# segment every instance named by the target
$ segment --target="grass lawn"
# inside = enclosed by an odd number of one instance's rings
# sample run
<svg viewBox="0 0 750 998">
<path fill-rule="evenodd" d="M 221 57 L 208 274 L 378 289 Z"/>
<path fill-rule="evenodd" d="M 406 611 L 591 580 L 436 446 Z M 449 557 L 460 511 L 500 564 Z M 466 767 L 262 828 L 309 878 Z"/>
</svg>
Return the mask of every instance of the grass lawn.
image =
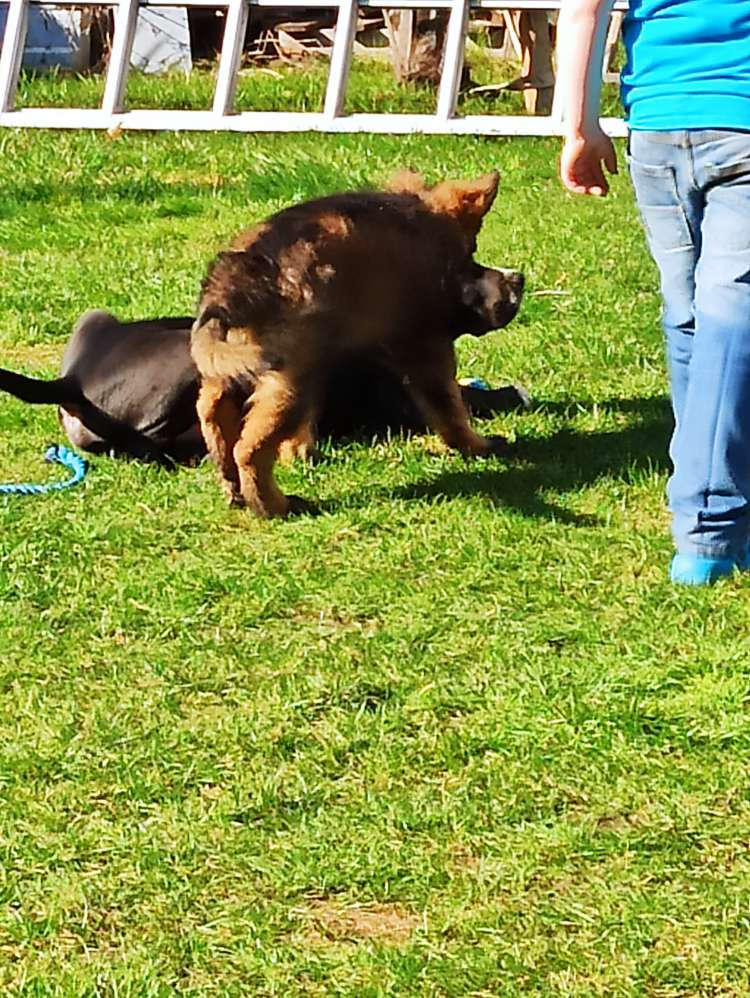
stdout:
<svg viewBox="0 0 750 998">
<path fill-rule="evenodd" d="M 323 465 L 284 470 L 283 487 L 321 502 L 325 515 L 267 524 L 224 506 L 210 466 L 169 471 L 95 458 L 85 486 L 56 496 L 0 499 L 0 990 L 10 998 L 166 998 L 170 996 L 481 998 L 624 996 L 725 998 L 750 995 L 750 580 L 735 580 L 698 592 L 673 589 L 664 581 L 671 548 L 663 502 L 670 428 L 655 278 L 624 175 L 605 202 L 574 200 L 556 182 L 557 142 L 516 139 L 176 134 L 107 136 L 0 130 L 0 365 L 51 376 L 73 321 L 86 307 L 106 307 L 125 319 L 192 310 L 203 267 L 236 230 L 291 202 L 337 189 L 381 184 L 397 166 L 413 165 L 433 179 L 502 170 L 502 193 L 481 234 L 480 261 L 524 268 L 530 293 L 515 324 L 482 340 L 459 340 L 460 373 L 526 385 L 536 402 L 530 413 L 497 418 L 488 428 L 516 439 L 513 458 L 467 464 L 427 437 L 327 446 Z M 62 439 L 53 411 L 1 397 L 1 480 L 61 477 L 40 463 L 45 443 Z M 302 102 L 312 81 L 267 78 Z M 146 103 L 171 89 L 136 79 L 134 85 Z M 23 100 L 38 103 L 49 81 L 26 81 Z M 91 92 L 91 82 L 64 82 L 69 101 Z"/>
</svg>

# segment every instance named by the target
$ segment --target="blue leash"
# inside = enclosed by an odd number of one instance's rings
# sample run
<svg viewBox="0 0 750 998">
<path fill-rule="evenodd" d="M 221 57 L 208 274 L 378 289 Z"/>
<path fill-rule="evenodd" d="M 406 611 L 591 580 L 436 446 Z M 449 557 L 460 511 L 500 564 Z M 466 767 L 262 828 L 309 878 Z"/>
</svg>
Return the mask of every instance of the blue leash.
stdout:
<svg viewBox="0 0 750 998">
<path fill-rule="evenodd" d="M 63 481 L 44 484 L 20 483 L 14 483 L 0 484 L 0 495 L 16 494 L 31 495 L 40 495 L 63 490 L 75 486 L 84 480 L 88 467 L 87 462 L 77 454 L 62 445 L 52 445 L 45 451 L 44 460 L 51 463 L 58 463 L 71 469 L 74 473 L 72 477 Z"/>
</svg>

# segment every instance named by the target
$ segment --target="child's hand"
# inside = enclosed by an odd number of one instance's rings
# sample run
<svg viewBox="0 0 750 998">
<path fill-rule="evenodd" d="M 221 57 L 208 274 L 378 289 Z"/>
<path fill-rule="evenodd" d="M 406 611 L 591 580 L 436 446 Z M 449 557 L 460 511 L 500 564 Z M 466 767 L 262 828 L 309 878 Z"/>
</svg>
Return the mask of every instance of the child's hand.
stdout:
<svg viewBox="0 0 750 998">
<path fill-rule="evenodd" d="M 566 188 L 575 193 L 604 197 L 610 188 L 602 166 L 603 163 L 610 175 L 618 173 L 616 156 L 612 140 L 598 127 L 591 135 L 580 135 L 566 138 L 561 155 L 560 170 L 561 180 Z"/>
</svg>

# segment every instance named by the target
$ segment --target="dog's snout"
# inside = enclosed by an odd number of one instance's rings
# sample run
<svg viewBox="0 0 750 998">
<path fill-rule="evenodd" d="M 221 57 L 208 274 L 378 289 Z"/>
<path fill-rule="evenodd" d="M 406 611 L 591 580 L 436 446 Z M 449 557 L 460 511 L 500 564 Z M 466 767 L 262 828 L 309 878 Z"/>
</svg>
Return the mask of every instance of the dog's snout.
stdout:
<svg viewBox="0 0 750 998">
<path fill-rule="evenodd" d="M 525 278 L 523 273 L 519 271 L 509 270 L 505 270 L 503 273 L 504 280 L 510 292 L 511 296 L 519 300 L 523 293 L 525 282 Z"/>
<path fill-rule="evenodd" d="M 503 328 L 514 318 L 520 307 L 525 280 L 522 272 L 510 269 L 478 267 L 463 280 L 461 291 L 462 305 L 466 311 L 462 315 L 460 323 L 464 331 L 469 331 L 476 335 L 481 335 L 493 329 Z"/>
</svg>

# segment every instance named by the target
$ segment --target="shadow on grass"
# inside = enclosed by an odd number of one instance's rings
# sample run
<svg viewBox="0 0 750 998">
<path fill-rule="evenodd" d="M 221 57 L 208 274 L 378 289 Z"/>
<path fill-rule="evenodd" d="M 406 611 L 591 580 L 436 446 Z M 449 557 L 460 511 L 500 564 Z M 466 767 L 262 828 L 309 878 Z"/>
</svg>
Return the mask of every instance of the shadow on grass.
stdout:
<svg viewBox="0 0 750 998">
<path fill-rule="evenodd" d="M 20 213 L 30 204 L 46 205 L 73 202 L 88 203 L 93 196 L 127 204 L 159 206 L 162 201 L 178 199 L 196 204 L 195 213 L 208 211 L 213 198 L 224 194 L 230 202 L 249 198 L 259 203 L 278 201 L 285 205 L 307 197 L 323 196 L 342 187 L 342 177 L 338 170 L 325 164 L 316 167 L 314 172 L 301 168 L 294 177 L 305 193 L 293 199 L 289 192 L 291 163 L 282 159 L 261 171 L 249 170 L 243 179 L 228 179 L 217 175 L 201 179 L 190 177 L 176 178 L 172 170 L 169 176 L 160 175 L 161 167 L 157 164 L 153 173 L 146 175 L 128 174 L 133 168 L 132 162 L 123 159 L 120 172 L 97 173 L 95 167 L 89 166 L 82 177 L 51 178 L 4 177 L 0 183 L 0 204 L 5 215 Z M 250 220 L 240 218 L 238 227 Z M 354 186 L 369 186 L 363 182 Z M 263 215 L 271 212 L 264 209 Z"/>
<path fill-rule="evenodd" d="M 137 202 L 158 202 L 166 196 L 191 198 L 212 195 L 215 191 L 216 185 L 212 180 L 200 181 L 169 182 L 153 176 L 139 177 L 108 177 L 94 182 L 89 176 L 80 179 L 56 180 L 41 179 L 9 178 L 0 185 L 0 194 L 6 207 L 18 205 L 21 209 L 30 203 L 47 204 L 64 200 L 84 201 L 91 198 L 92 194 L 107 195 L 116 200 Z"/>
<path fill-rule="evenodd" d="M 639 398 L 635 399 L 610 399 L 596 404 L 601 410 L 631 414 L 639 418 L 637 425 L 599 433 L 563 429 L 543 438 L 520 438 L 512 447 L 501 468 L 494 459 L 466 463 L 465 470 L 447 471 L 431 479 L 394 489 L 380 489 L 379 494 L 392 498 L 411 500 L 433 500 L 481 496 L 491 505 L 515 510 L 526 516 L 551 519 L 574 525 L 596 525 L 601 521 L 595 516 L 574 513 L 549 499 L 550 491 L 562 494 L 576 491 L 604 477 L 630 479 L 637 471 L 662 472 L 668 469 L 667 449 L 672 423 L 670 403 L 667 398 Z M 580 403 L 538 403 L 532 411 L 561 416 L 580 413 Z M 322 507 L 332 511 L 340 504 L 332 503 Z M 355 506 L 359 504 L 354 496 L 350 501 Z M 522 415 L 518 427 L 522 431 Z"/>
</svg>

